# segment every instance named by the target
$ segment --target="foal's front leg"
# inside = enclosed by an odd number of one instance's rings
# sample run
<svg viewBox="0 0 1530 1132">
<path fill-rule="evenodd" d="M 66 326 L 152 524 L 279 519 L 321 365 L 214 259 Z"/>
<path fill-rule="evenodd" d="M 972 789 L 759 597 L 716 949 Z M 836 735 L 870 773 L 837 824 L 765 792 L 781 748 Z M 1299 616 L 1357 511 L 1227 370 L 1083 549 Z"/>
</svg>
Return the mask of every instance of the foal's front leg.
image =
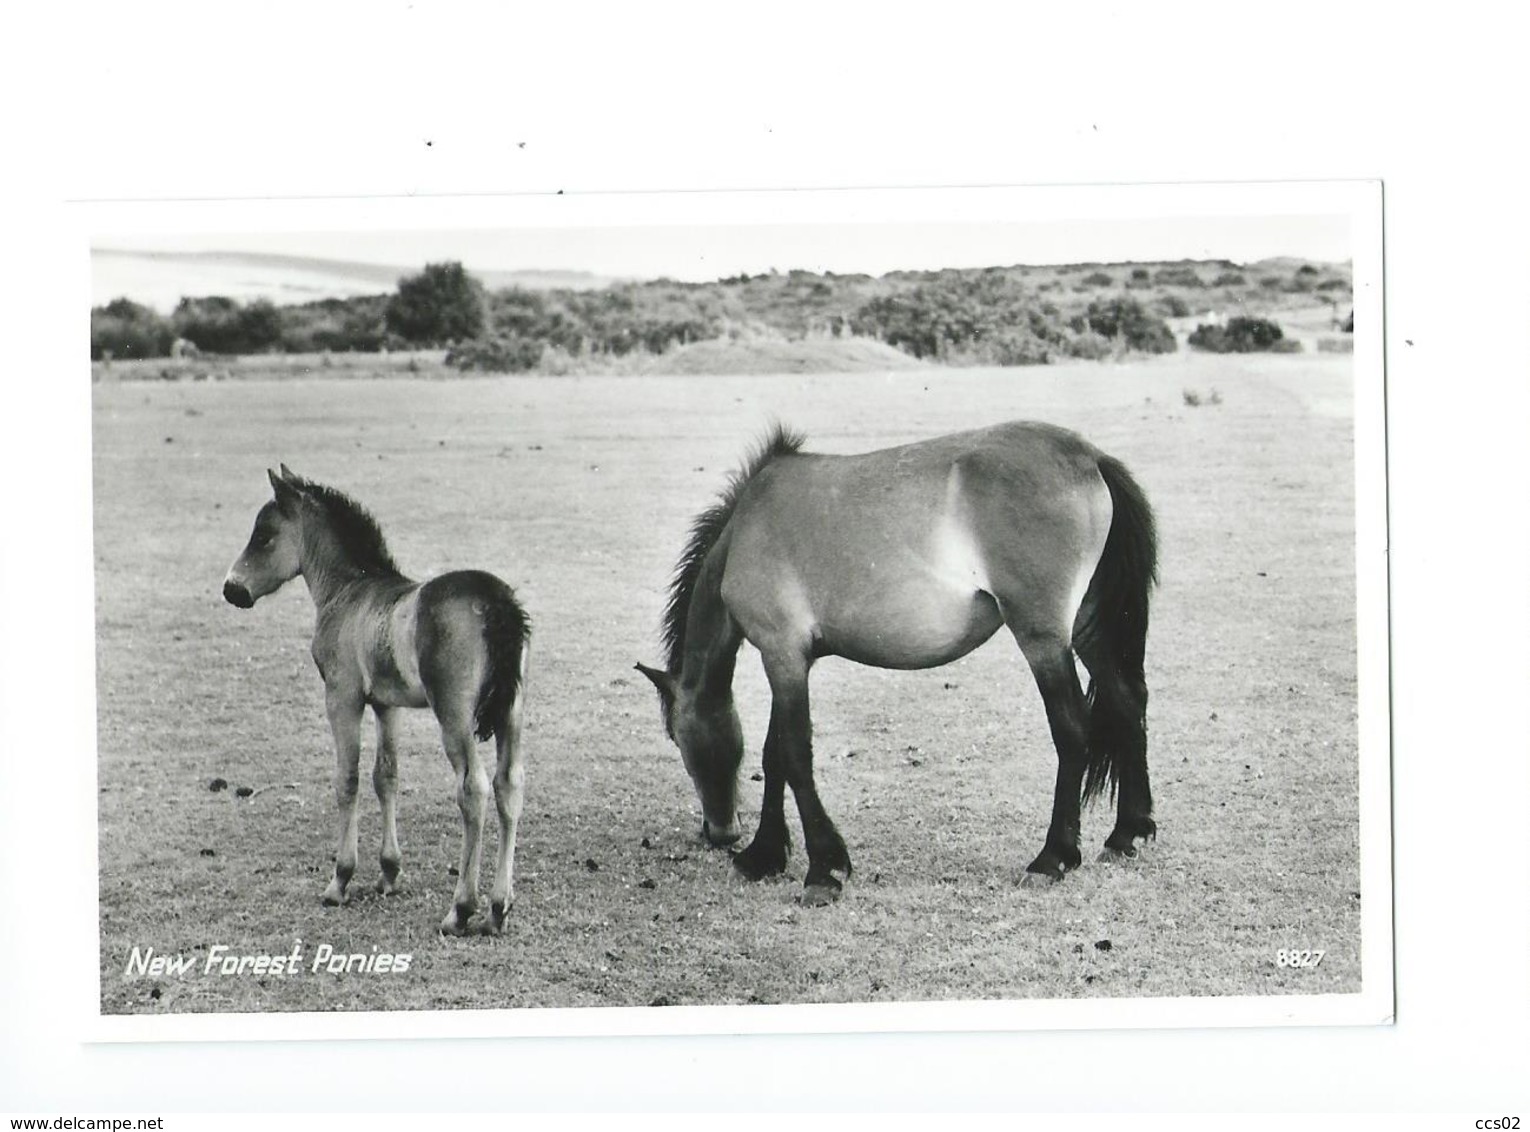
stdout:
<svg viewBox="0 0 1530 1132">
<path fill-rule="evenodd" d="M 401 709 L 374 707 L 377 721 L 377 748 L 373 782 L 381 806 L 382 834 L 380 854 L 380 875 L 375 887 L 380 894 L 389 895 L 398 891 L 401 858 L 396 825 L 397 769 L 397 732 Z"/>
<path fill-rule="evenodd" d="M 334 738 L 336 758 L 335 785 L 338 814 L 338 843 L 335 855 L 334 875 L 323 895 L 325 905 L 339 905 L 347 900 L 346 888 L 354 873 L 357 861 L 358 816 L 357 801 L 359 775 L 360 727 L 363 704 L 359 697 L 345 691 L 328 688 L 326 692 L 326 709 Z"/>
</svg>

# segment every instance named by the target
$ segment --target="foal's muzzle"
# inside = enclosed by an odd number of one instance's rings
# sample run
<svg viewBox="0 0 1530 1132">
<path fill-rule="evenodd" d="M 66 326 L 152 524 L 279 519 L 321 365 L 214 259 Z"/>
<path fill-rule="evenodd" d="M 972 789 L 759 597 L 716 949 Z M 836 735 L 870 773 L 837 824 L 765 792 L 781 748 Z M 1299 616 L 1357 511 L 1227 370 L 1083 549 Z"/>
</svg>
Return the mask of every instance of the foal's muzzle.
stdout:
<svg viewBox="0 0 1530 1132">
<path fill-rule="evenodd" d="M 255 604 L 255 600 L 244 586 L 232 581 L 226 581 L 223 588 L 223 595 L 226 601 L 239 608 L 246 609 L 250 608 Z"/>
</svg>

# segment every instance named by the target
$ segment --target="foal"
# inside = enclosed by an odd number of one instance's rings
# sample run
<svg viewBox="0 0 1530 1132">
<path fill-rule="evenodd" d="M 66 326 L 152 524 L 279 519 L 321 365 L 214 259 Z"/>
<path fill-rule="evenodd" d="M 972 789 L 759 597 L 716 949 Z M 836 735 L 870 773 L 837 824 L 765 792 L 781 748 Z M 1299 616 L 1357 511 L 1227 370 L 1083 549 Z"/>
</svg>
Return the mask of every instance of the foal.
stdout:
<svg viewBox="0 0 1530 1132">
<path fill-rule="evenodd" d="M 530 623 L 509 585 L 482 571 L 453 571 L 420 584 L 405 577 L 394 563 L 375 521 L 359 504 L 335 489 L 299 478 L 285 467 L 268 474 L 276 497 L 258 511 L 250 541 L 228 572 L 222 591 L 227 602 L 244 609 L 301 574 L 318 611 L 311 652 L 325 684 L 326 709 L 336 748 L 339 831 L 334 874 L 322 897 L 326 905 L 343 904 L 357 863 L 357 807 L 360 728 L 364 707 L 371 706 L 377 721 L 377 751 L 373 780 L 381 805 L 383 826 L 378 893 L 397 891 L 401 860 L 396 828 L 397 726 L 400 708 L 432 708 L 439 722 L 445 751 L 455 773 L 464 833 L 454 903 L 440 926 L 443 933 L 465 934 L 478 904 L 481 845 L 489 778 L 475 741 L 494 737 L 498 756 L 492 780 L 501 833 L 494 871 L 489 931 L 501 932 L 511 900 L 514 845 L 523 802 L 525 773 L 521 737 Z"/>
</svg>

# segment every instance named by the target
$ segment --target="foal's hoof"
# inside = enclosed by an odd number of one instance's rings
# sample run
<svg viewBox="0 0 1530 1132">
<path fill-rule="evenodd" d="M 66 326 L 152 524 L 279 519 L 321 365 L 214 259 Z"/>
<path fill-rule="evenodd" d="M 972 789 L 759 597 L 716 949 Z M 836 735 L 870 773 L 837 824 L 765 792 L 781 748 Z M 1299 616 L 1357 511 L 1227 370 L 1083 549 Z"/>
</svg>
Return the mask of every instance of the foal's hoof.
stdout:
<svg viewBox="0 0 1530 1132">
<path fill-rule="evenodd" d="M 512 905 L 506 903 L 492 902 L 490 918 L 485 927 L 485 934 L 497 936 L 503 933 L 508 918 L 508 914 Z"/>
<path fill-rule="evenodd" d="M 460 937 L 472 934 L 470 927 L 471 909 L 465 910 L 460 907 L 456 907 L 442 920 L 439 931 L 442 935 Z"/>
<path fill-rule="evenodd" d="M 321 898 L 322 904 L 329 907 L 336 907 L 348 903 L 349 895 L 345 890 L 340 888 L 336 883 L 332 882 L 326 889 Z"/>
<path fill-rule="evenodd" d="M 1048 888 L 1061 882 L 1064 875 L 1060 873 L 1055 875 L 1047 873 L 1033 872 L 1027 872 L 1022 875 L 1020 883 L 1023 888 Z"/>
<path fill-rule="evenodd" d="M 401 886 L 396 876 L 392 878 L 379 877 L 374 886 L 377 893 L 383 896 L 390 896 L 399 893 Z"/>
<path fill-rule="evenodd" d="M 1101 851 L 1097 858 L 1097 862 L 1104 863 L 1132 861 L 1140 857 L 1140 853 L 1137 847 L 1133 845 L 1125 848 L 1118 848 L 1107 846 Z"/>
</svg>

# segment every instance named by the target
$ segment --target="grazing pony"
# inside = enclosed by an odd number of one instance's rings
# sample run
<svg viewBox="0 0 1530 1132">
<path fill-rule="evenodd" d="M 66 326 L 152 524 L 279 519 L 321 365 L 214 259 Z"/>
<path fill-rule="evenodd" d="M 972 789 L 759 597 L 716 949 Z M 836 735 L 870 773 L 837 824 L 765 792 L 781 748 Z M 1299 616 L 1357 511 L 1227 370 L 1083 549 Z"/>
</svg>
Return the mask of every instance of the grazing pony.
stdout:
<svg viewBox="0 0 1530 1132">
<path fill-rule="evenodd" d="M 1007 625 L 1036 677 L 1059 758 L 1051 820 L 1044 847 L 1027 868 L 1027 879 L 1056 880 L 1080 865 L 1080 805 L 1107 787 L 1118 796 L 1118 818 L 1101 857 L 1135 857 L 1137 839 L 1155 836 L 1146 753 L 1144 657 L 1151 587 L 1156 580 L 1156 527 L 1145 497 L 1124 466 L 1071 432 L 1045 424 L 1012 422 L 861 455 L 803 453 L 802 438 L 778 426 L 735 476 L 718 501 L 698 516 L 676 569 L 662 626 L 668 660 L 664 670 L 638 665 L 658 689 L 667 733 L 678 745 L 703 809 L 702 835 L 716 846 L 737 842 L 737 780 L 744 744 L 731 690 L 737 652 L 745 638 L 759 650 L 773 698 L 763 755 L 764 785 L 759 827 L 733 863 L 751 880 L 784 872 L 790 844 L 784 814 L 784 788 L 791 785 L 809 854 L 803 900 L 819 904 L 837 897 L 852 868 L 847 848 L 817 794 L 813 773 L 808 677 L 815 659 L 831 655 L 882 668 L 923 669 L 954 662 Z M 1081 689 L 1075 653 L 1091 674 L 1088 693 Z"/>
<path fill-rule="evenodd" d="M 455 773 L 464 832 L 454 903 L 440 926 L 443 933 L 464 934 L 477 907 L 482 833 L 490 779 L 475 741 L 494 737 L 498 752 L 492 783 L 501 832 L 494 872 L 489 931 L 501 932 L 511 903 L 513 858 L 525 778 L 521 736 L 530 625 L 510 586 L 482 571 L 454 571 L 418 584 L 404 576 L 392 560 L 375 519 L 339 490 L 299 478 L 285 467 L 268 473 L 275 497 L 259 510 L 249 542 L 229 570 L 222 589 L 227 602 L 244 609 L 301 574 L 318 611 L 311 652 L 325 684 L 326 709 L 336 748 L 339 831 L 334 874 L 322 897 L 326 905 L 344 904 L 357 861 L 357 807 L 360 728 L 364 707 L 371 706 L 377 722 L 377 750 L 373 782 L 381 804 L 383 825 L 378 892 L 387 895 L 397 890 L 401 860 L 395 820 L 398 709 L 431 707 L 439 723 L 445 751 Z"/>
</svg>

